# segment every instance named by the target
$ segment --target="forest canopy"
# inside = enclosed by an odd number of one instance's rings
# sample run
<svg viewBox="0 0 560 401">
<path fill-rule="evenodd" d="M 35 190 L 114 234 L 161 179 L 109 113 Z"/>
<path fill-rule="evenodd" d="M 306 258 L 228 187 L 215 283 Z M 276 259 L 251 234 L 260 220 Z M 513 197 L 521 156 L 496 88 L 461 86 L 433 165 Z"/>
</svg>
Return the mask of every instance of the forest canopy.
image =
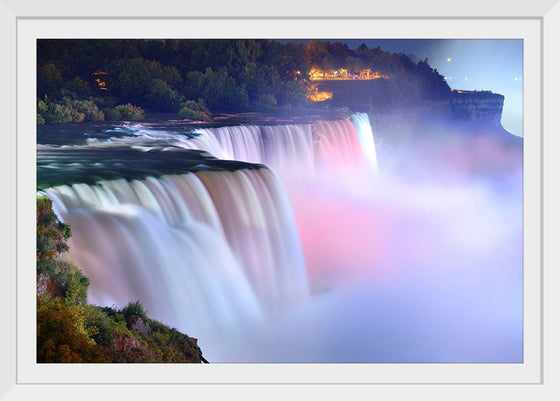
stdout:
<svg viewBox="0 0 560 401">
<path fill-rule="evenodd" d="M 210 112 L 232 112 L 274 107 L 286 108 L 307 107 L 311 104 L 309 93 L 314 89 L 310 71 L 331 71 L 344 70 L 346 74 L 358 76 L 368 69 L 391 80 L 390 85 L 383 86 L 388 96 L 419 100 L 427 95 L 433 99 L 449 96 L 450 89 L 443 77 L 424 60 L 414 61 L 412 56 L 387 52 L 379 48 L 370 48 L 364 44 L 353 50 L 343 43 L 313 40 L 306 44 L 282 43 L 272 40 L 243 39 L 237 40 L 218 39 L 174 40 L 91 40 L 50 39 L 38 41 L 37 72 L 38 123 L 93 121 L 108 119 L 144 119 L 143 111 L 181 113 L 187 116 L 209 116 Z M 197 105 L 196 110 L 189 109 L 193 104 Z"/>
</svg>

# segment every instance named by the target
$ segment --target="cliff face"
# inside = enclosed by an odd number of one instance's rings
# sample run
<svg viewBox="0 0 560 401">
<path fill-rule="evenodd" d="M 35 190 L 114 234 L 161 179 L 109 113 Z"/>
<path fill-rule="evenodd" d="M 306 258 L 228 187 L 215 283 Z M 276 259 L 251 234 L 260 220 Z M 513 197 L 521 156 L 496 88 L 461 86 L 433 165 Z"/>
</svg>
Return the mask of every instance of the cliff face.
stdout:
<svg viewBox="0 0 560 401">
<path fill-rule="evenodd" d="M 355 111 L 362 111 L 381 114 L 390 114 L 404 110 L 410 111 L 420 109 L 440 118 L 444 118 L 456 123 L 472 123 L 485 126 L 490 128 L 501 127 L 501 118 L 505 96 L 487 91 L 472 91 L 456 90 L 445 92 L 427 92 L 415 90 L 413 86 L 408 86 L 404 83 L 391 80 L 376 80 L 372 81 L 327 81 L 316 83 L 318 91 L 326 91 L 332 94 L 332 99 L 324 102 L 338 107 L 345 106 Z"/>
<path fill-rule="evenodd" d="M 451 91 L 450 100 L 452 119 L 464 122 L 484 123 L 493 126 L 500 126 L 504 100 L 504 96 L 490 92 Z"/>
</svg>

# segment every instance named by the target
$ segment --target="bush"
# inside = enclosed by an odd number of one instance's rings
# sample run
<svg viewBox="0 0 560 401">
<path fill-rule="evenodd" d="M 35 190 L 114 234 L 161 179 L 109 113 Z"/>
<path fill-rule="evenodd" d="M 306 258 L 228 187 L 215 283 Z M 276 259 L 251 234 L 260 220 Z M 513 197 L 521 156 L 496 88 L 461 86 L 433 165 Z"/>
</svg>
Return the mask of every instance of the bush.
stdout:
<svg viewBox="0 0 560 401">
<path fill-rule="evenodd" d="M 55 95 L 59 91 L 63 81 L 62 77 L 61 72 L 55 64 L 51 62 L 43 65 L 37 69 L 37 96 L 51 95 L 49 96 Z"/>
<path fill-rule="evenodd" d="M 37 104 L 37 125 L 44 124 L 46 123 L 45 118 L 45 116 L 48 110 L 48 107 L 46 101 L 40 99 Z"/>
<path fill-rule="evenodd" d="M 145 117 L 144 110 L 141 108 L 128 103 L 129 104 L 124 104 L 118 105 L 112 108 L 108 108 L 104 110 L 106 119 L 109 120 L 118 121 L 129 120 L 134 121 L 143 120 Z"/>
<path fill-rule="evenodd" d="M 184 92 L 191 97 L 201 98 L 205 100 L 206 104 L 213 109 L 239 109 L 244 107 L 248 104 L 249 98 L 246 88 L 244 84 L 239 85 L 233 77 L 229 76 L 228 71 L 224 66 L 215 71 L 209 67 L 204 73 L 197 71 L 189 71 L 186 76 Z"/>
<path fill-rule="evenodd" d="M 277 101 L 274 95 L 269 93 L 265 94 L 260 94 L 256 102 L 257 105 L 271 106 L 275 106 L 277 105 Z"/>
<path fill-rule="evenodd" d="M 120 311 L 124 316 L 126 320 L 129 327 L 139 318 L 146 320 L 148 319 L 146 313 L 146 312 L 140 302 L 141 301 L 134 301 L 136 302 L 131 302 Z"/>
<path fill-rule="evenodd" d="M 80 113 L 70 105 L 66 104 L 50 103 L 48 105 L 48 111 L 45 117 L 46 123 L 59 123 L 80 122 L 85 121 L 86 117 L 86 113 Z"/>
<path fill-rule="evenodd" d="M 90 85 L 79 77 L 75 77 L 72 81 L 65 82 L 62 86 L 63 87 L 62 91 L 68 91 L 75 94 L 80 97 L 85 98 L 89 96 L 93 95 L 93 91 L 91 89 Z"/>
<path fill-rule="evenodd" d="M 85 114 L 85 121 L 103 121 L 105 118 L 104 114 L 93 101 L 89 100 L 71 100 L 65 97 L 63 102 L 73 108 L 79 113 Z"/>
<path fill-rule="evenodd" d="M 50 123 L 64 123 L 90 121 L 103 121 L 105 118 L 104 114 L 92 100 L 78 100 L 70 97 L 76 94 L 63 90 L 65 97 L 59 101 L 52 101 L 46 95 L 44 100 L 39 100 L 37 108 L 38 114 L 37 124 L 43 122 Z"/>
<path fill-rule="evenodd" d="M 41 196 L 37 201 L 37 263 L 38 283 L 41 279 L 46 285 L 45 292 L 52 297 L 60 297 L 70 304 L 84 304 L 87 299 L 87 292 L 89 285 L 89 279 L 75 266 L 59 258 L 61 253 L 68 251 L 67 239 L 71 236 L 71 231 L 69 226 L 59 221 L 53 211 L 50 199 Z"/>
<path fill-rule="evenodd" d="M 161 79 L 154 79 L 150 85 L 148 94 L 146 95 L 146 99 L 150 107 L 160 111 L 168 111 L 177 112 L 181 106 L 181 104 L 184 100 L 184 97 L 166 83 L 168 82 Z"/>
<path fill-rule="evenodd" d="M 51 363 L 109 362 L 108 358 L 104 355 L 103 348 L 96 344 L 94 340 L 89 337 L 83 325 L 83 316 L 81 316 L 81 309 L 58 302 L 42 303 L 39 299 L 37 311 L 37 361 Z"/>
<path fill-rule="evenodd" d="M 46 197 L 37 197 L 37 260 L 50 259 L 54 258 L 57 254 L 68 251 L 68 247 L 66 241 L 71 235 L 71 230 L 69 226 L 59 221 L 52 209 L 52 203 L 50 199 Z"/>
<path fill-rule="evenodd" d="M 190 100 L 185 102 L 182 106 L 178 113 L 179 117 L 189 119 L 196 120 L 211 121 L 210 113 L 203 99 L 199 98 L 197 102 Z"/>
</svg>

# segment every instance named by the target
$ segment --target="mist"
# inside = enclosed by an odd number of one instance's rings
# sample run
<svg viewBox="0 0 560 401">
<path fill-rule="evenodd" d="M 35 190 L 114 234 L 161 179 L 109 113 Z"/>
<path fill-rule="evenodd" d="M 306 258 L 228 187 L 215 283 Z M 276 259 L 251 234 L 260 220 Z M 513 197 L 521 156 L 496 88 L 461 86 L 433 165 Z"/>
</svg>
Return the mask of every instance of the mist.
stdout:
<svg viewBox="0 0 560 401">
<path fill-rule="evenodd" d="M 389 154 L 378 144 L 379 169 L 375 174 L 359 175 L 341 168 L 319 171 L 311 177 L 304 173 L 284 182 L 293 206 L 304 253 L 311 296 L 307 301 L 245 328 L 237 336 L 211 332 L 200 335 L 200 342 L 209 360 L 217 362 L 410 362 L 493 362 L 506 363 L 523 362 L 523 249 L 522 168 L 520 147 L 511 145 L 508 137 L 480 131 L 459 132 L 445 125 L 448 136 L 433 131 Z"/>
</svg>

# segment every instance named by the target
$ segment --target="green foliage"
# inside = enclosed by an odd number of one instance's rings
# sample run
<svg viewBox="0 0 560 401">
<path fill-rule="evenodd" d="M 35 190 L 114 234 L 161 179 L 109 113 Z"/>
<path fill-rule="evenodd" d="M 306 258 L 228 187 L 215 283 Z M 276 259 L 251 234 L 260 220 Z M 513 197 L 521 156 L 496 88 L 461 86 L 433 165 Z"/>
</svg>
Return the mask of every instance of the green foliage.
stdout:
<svg viewBox="0 0 560 401">
<path fill-rule="evenodd" d="M 104 110 L 105 116 L 107 120 L 120 121 L 137 121 L 145 119 L 145 114 L 143 109 L 137 106 L 128 103 L 124 104 L 118 105 L 112 108 L 108 108 Z"/>
<path fill-rule="evenodd" d="M 351 49 L 345 44 L 313 40 L 306 44 L 282 44 L 276 41 L 247 39 L 234 40 L 220 39 L 193 40 L 39 40 L 37 56 L 38 66 L 38 97 L 48 95 L 47 110 L 38 110 L 37 123 L 57 123 L 101 120 L 100 113 L 91 104 L 78 104 L 63 98 L 82 101 L 91 100 L 111 120 L 140 120 L 140 113 L 121 113 L 113 107 L 117 102 L 137 105 L 149 111 L 181 112 L 184 117 L 203 120 L 204 116 L 191 107 L 184 107 L 186 99 L 203 99 L 212 111 L 244 111 L 249 106 L 266 109 L 307 106 L 308 72 L 312 67 L 327 70 L 344 68 L 354 74 L 368 68 L 391 76 L 391 82 L 367 86 L 371 93 L 360 94 L 359 104 L 376 109 L 426 101 L 447 99 L 450 95 L 450 89 L 443 77 L 424 60 L 416 61 L 409 56 L 389 52 L 363 44 L 356 49 Z M 95 71 L 101 71 L 106 91 L 97 91 Z M 342 99 L 337 92 L 333 104 Z M 91 92 L 96 92 L 98 97 L 93 100 Z M 354 108 L 355 104 L 342 104 Z"/>
<path fill-rule="evenodd" d="M 53 297 L 60 297 L 70 304 L 82 304 L 86 302 L 89 279 L 83 275 L 78 268 L 60 258 L 61 253 L 68 251 L 67 239 L 71 237 L 71 230 L 69 226 L 59 221 L 53 211 L 50 199 L 40 196 L 37 200 L 37 269 L 38 277 L 44 285 L 43 292 Z"/>
<path fill-rule="evenodd" d="M 189 72 L 185 81 L 185 92 L 189 98 L 202 98 L 210 108 L 224 109 L 241 108 L 247 105 L 249 100 L 248 94 L 245 85 L 238 85 L 236 80 L 229 75 L 226 68 L 222 67 L 215 71 L 209 67 L 204 73 L 193 71 Z"/>
<path fill-rule="evenodd" d="M 183 81 L 180 72 L 173 66 L 164 66 L 160 62 L 141 58 L 126 59 L 126 58 L 117 61 L 111 69 L 112 71 L 111 76 L 117 77 L 109 84 L 122 100 L 137 102 L 160 111 L 172 111 L 176 112 L 183 100 L 176 89 L 181 86 Z"/>
<path fill-rule="evenodd" d="M 140 302 L 139 300 L 134 302 L 130 302 L 127 306 L 123 308 L 121 312 L 125 318 L 128 324 L 132 324 L 138 318 L 147 319 L 146 312 Z"/>
<path fill-rule="evenodd" d="M 308 106 L 311 102 L 307 97 L 307 86 L 305 81 L 301 80 L 291 80 L 283 83 L 281 92 L 279 90 L 280 97 L 278 97 L 278 102 L 283 105 L 290 107 L 304 106 Z"/>
<path fill-rule="evenodd" d="M 81 98 L 85 98 L 89 97 L 93 95 L 93 91 L 92 91 L 89 83 L 84 81 L 79 77 L 75 77 L 73 80 L 64 82 L 62 89 L 67 91 L 68 93 L 72 93 L 76 96 Z"/>
<path fill-rule="evenodd" d="M 158 111 L 172 111 L 177 112 L 184 101 L 184 97 L 175 90 L 170 87 L 167 82 L 161 79 L 154 79 L 150 85 L 148 93 L 145 97 L 151 107 Z"/>
<path fill-rule="evenodd" d="M 84 322 L 85 329 L 89 337 L 93 339 L 95 343 L 104 347 L 109 347 L 113 346 L 115 342 L 114 338 L 114 334 L 117 333 L 121 335 L 126 332 L 126 325 L 123 320 L 119 331 L 119 322 L 114 321 L 103 309 L 95 306 L 88 305 L 83 308 Z"/>
<path fill-rule="evenodd" d="M 87 293 L 89 285 L 89 279 L 81 273 L 81 271 L 74 266 L 70 264 L 71 268 L 57 272 L 54 276 L 56 280 L 60 284 L 63 296 L 66 301 L 71 304 L 83 304 L 87 302 Z"/>
<path fill-rule="evenodd" d="M 249 95 L 251 99 L 256 99 L 259 93 L 264 89 L 269 89 L 271 85 L 269 83 L 269 78 L 266 71 L 255 63 L 254 62 L 246 64 L 239 76 L 239 79 L 241 83 L 245 84 Z"/>
<path fill-rule="evenodd" d="M 185 102 L 182 106 L 178 113 L 179 117 L 194 120 L 211 121 L 210 113 L 203 99 L 199 98 L 197 102 L 190 100 Z"/>
<path fill-rule="evenodd" d="M 89 121 L 102 121 L 105 119 L 104 114 L 92 100 L 79 100 L 74 98 L 76 95 L 62 88 L 60 92 L 65 96 L 61 100 L 53 101 L 45 95 L 44 100 L 38 100 L 38 116 L 41 116 L 41 121 L 38 117 L 38 123 L 43 120 L 47 123 L 63 123 Z"/>
<path fill-rule="evenodd" d="M 48 108 L 47 103 L 43 100 L 39 99 L 37 105 L 37 125 L 44 124 L 46 123 L 44 116 L 45 116 L 48 110 Z"/>
<path fill-rule="evenodd" d="M 257 99 L 256 104 L 267 106 L 275 106 L 277 105 L 277 101 L 273 94 L 269 93 L 265 93 L 267 94 L 260 94 Z"/>
<path fill-rule="evenodd" d="M 105 119 L 104 114 L 92 100 L 74 100 L 65 96 L 64 100 L 64 104 L 76 110 L 78 113 L 85 114 L 85 121 L 102 121 Z"/>
<path fill-rule="evenodd" d="M 68 249 L 66 242 L 71 235 L 71 230 L 69 226 L 59 221 L 52 209 L 52 203 L 50 199 L 46 197 L 37 197 L 37 259 L 51 259 L 61 252 L 66 252 Z"/>
<path fill-rule="evenodd" d="M 37 93 L 38 97 L 42 97 L 46 95 L 51 95 L 56 93 L 59 91 L 63 81 L 60 69 L 52 62 L 49 62 L 45 64 L 40 66 L 37 71 Z"/>
<path fill-rule="evenodd" d="M 119 363 L 142 362 L 200 363 L 202 356 L 196 340 L 149 318 L 144 308 L 139 301 L 131 302 L 121 310 L 111 307 L 100 307 L 87 304 L 87 289 L 90 281 L 73 265 L 61 259 L 60 254 L 68 250 L 66 241 L 71 235 L 70 227 L 59 221 L 53 211 L 50 199 L 42 196 L 37 199 L 37 361 L 41 363 L 100 363 L 115 362 Z M 135 323 L 141 318 L 145 330 L 137 331 Z"/>
<path fill-rule="evenodd" d="M 109 362 L 101 346 L 97 345 L 94 340 L 88 336 L 84 326 L 80 308 L 58 301 L 48 302 L 42 302 L 41 298 L 38 298 L 37 317 L 37 362 L 58 363 L 103 362 Z"/>
<path fill-rule="evenodd" d="M 249 108 L 270 111 L 279 108 L 308 106 L 312 103 L 306 98 L 309 87 L 308 73 L 312 67 L 327 70 L 343 68 L 354 74 L 367 69 L 390 75 L 390 79 L 362 83 L 355 95 L 337 86 L 334 97 L 328 104 L 349 107 L 355 110 L 375 108 L 378 112 L 386 108 L 450 99 L 450 89 L 442 75 L 430 66 L 427 60 L 415 60 L 410 56 L 388 52 L 378 48 L 369 48 L 365 43 L 353 50 L 344 44 L 313 40 L 306 44 L 284 44 L 270 40 L 191 39 L 185 40 L 39 40 L 37 53 L 38 95 L 48 107 L 37 111 L 37 124 L 101 120 L 100 113 L 90 104 L 78 104 L 73 100 L 92 101 L 111 120 L 138 120 L 144 114 L 116 109 L 114 104 L 125 103 L 137 105 L 148 111 L 161 111 L 177 113 L 184 118 L 203 120 L 207 117 L 190 104 L 185 107 L 185 100 L 202 98 L 211 111 L 245 111 Z M 101 79 L 107 91 L 99 91 L 95 79 Z M 92 98 L 92 91 L 98 95 Z"/>
<path fill-rule="evenodd" d="M 51 102 L 48 105 L 48 110 L 44 118 L 47 123 L 57 123 L 80 122 L 85 121 L 86 117 L 85 113 L 81 113 L 74 108 L 69 104 L 63 104 Z"/>
</svg>

